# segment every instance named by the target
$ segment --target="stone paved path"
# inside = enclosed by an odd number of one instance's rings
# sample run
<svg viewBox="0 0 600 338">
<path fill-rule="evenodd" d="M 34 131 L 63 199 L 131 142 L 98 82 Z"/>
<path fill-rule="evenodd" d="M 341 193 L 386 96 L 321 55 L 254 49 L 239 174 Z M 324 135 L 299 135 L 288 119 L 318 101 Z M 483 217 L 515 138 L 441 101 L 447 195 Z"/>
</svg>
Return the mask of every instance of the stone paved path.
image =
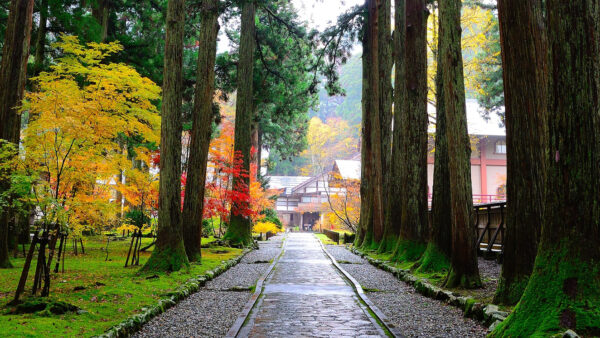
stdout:
<svg viewBox="0 0 600 338">
<path fill-rule="evenodd" d="M 311 234 L 301 233 L 289 233 L 284 248 L 284 253 L 265 282 L 264 290 L 246 325 L 241 330 L 239 336 L 262 337 L 287 337 L 291 336 L 314 337 L 376 337 L 385 336 L 383 331 L 371 316 L 367 314 L 366 309 L 359 301 L 350 284 L 344 279 L 325 254 L 317 238 Z"/>
</svg>

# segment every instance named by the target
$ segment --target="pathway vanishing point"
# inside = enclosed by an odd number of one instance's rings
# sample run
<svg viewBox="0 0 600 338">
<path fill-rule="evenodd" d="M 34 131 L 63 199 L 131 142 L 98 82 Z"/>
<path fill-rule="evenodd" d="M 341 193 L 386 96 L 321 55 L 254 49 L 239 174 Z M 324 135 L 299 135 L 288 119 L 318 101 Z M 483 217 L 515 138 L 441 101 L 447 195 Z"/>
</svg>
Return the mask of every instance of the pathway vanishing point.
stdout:
<svg viewBox="0 0 600 338">
<path fill-rule="evenodd" d="M 324 251 L 319 241 L 314 235 L 305 233 L 289 233 L 285 242 L 283 253 L 275 263 L 273 269 L 265 280 L 261 294 L 236 337 L 287 337 L 291 336 L 316 337 L 377 337 L 386 336 L 384 329 L 369 313 L 366 305 L 360 301 L 354 289 L 350 283 L 333 264 Z"/>
</svg>

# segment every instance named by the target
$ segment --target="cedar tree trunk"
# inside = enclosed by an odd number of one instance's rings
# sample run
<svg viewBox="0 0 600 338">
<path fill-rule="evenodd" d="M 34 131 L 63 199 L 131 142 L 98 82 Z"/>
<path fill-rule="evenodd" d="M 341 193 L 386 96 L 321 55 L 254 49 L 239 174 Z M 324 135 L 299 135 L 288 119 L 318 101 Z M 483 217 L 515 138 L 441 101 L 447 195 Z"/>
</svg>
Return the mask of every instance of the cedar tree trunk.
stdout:
<svg viewBox="0 0 600 338">
<path fill-rule="evenodd" d="M 443 70 L 438 46 L 436 53 L 437 60 L 436 79 L 435 77 L 436 90 L 436 123 L 435 146 L 434 171 L 431 214 L 431 224 L 429 240 L 426 250 L 418 263 L 418 272 L 437 272 L 449 269 L 450 261 L 452 240 L 451 238 L 452 234 L 450 180 L 448 162 L 448 145 L 446 119 L 446 113 L 444 107 L 444 101 L 442 81 L 442 74 Z"/>
<path fill-rule="evenodd" d="M 368 33 L 365 26 L 364 29 L 362 41 L 363 50 L 362 57 L 362 65 L 363 69 L 362 76 L 362 97 L 361 101 L 362 115 L 361 146 L 361 171 L 360 192 L 361 202 L 359 224 L 357 231 L 357 235 L 355 239 L 355 246 L 361 247 L 365 241 L 367 229 L 372 228 L 372 198 L 371 179 L 372 166 L 371 163 L 371 124 L 368 113 L 369 82 L 370 64 L 370 54 Z"/>
<path fill-rule="evenodd" d="M 505 100 L 505 120 L 507 136 L 507 194 L 506 235 L 504 239 L 504 253 L 501 278 L 494 302 L 513 306 L 518 302 L 527 284 L 535 260 L 542 221 L 544 202 L 545 177 L 548 157 L 548 124 L 547 115 L 548 55 L 542 0 L 521 1 L 511 0 L 500 0 L 498 4 L 501 42 L 503 62 L 503 72 Z"/>
<path fill-rule="evenodd" d="M 461 0 L 442 0 L 440 4 L 440 28 L 439 41 L 442 65 L 442 71 L 444 103 L 447 121 L 447 129 L 452 221 L 452 242 L 451 269 L 445 283 L 445 287 L 454 287 L 475 288 L 481 285 L 478 267 L 476 244 L 476 230 L 474 222 L 470 160 L 471 151 L 467 125 L 465 99 L 465 93 L 461 44 L 461 28 L 460 24 Z"/>
<path fill-rule="evenodd" d="M 245 0 L 242 5 L 241 24 L 241 32 L 239 52 L 238 75 L 238 83 L 236 109 L 234 141 L 234 151 L 236 154 L 241 153 L 243 162 L 243 170 L 246 171 L 247 177 L 234 179 L 234 186 L 239 185 L 238 180 L 241 180 L 247 193 L 249 193 L 250 155 L 251 145 L 251 127 L 253 119 L 253 75 L 255 40 L 255 6 L 254 2 L 250 0 Z M 232 210 L 228 227 L 224 239 L 236 246 L 248 246 L 252 244 L 251 227 L 251 219 L 242 215 L 237 215 L 233 210 L 236 206 L 232 205 Z M 237 206 L 242 209 L 245 206 Z"/>
<path fill-rule="evenodd" d="M 382 134 L 380 117 L 379 64 L 379 37 L 378 28 L 380 0 L 367 0 L 367 7 L 368 13 L 366 31 L 365 29 L 368 53 L 368 70 L 362 69 L 367 76 L 368 88 L 366 97 L 363 97 L 363 109 L 366 109 L 366 117 L 368 126 L 363 119 L 363 140 L 370 139 L 364 150 L 367 154 L 368 160 L 362 164 L 370 175 L 368 185 L 365 185 L 370 202 L 364 202 L 370 204 L 368 212 L 370 217 L 366 220 L 365 234 L 362 246 L 367 249 L 376 249 L 383 236 L 383 192 L 382 169 Z M 363 218 L 361 214 L 361 223 Z"/>
<path fill-rule="evenodd" d="M 181 115 L 182 95 L 182 77 L 185 0 L 169 0 L 167 12 L 164 67 L 163 94 L 161 124 L 161 144 L 158 223 L 157 240 L 152 254 L 143 269 L 149 271 L 153 270 L 168 271 L 177 271 L 189 264 L 184 247 L 181 217 L 181 157 L 182 145 L 181 141 L 182 131 Z"/>
<path fill-rule="evenodd" d="M 428 218 L 427 191 L 427 143 L 428 139 L 427 128 L 428 123 L 427 104 L 427 52 L 426 37 L 428 12 L 425 0 L 406 0 L 406 41 L 405 90 L 406 100 L 402 110 L 398 111 L 400 122 L 400 178 L 403 188 L 400 192 L 402 201 L 400 222 L 401 226 L 399 239 L 394 255 L 394 259 L 400 261 L 415 261 L 421 256 L 425 249 L 425 243 L 427 239 Z"/>
<path fill-rule="evenodd" d="M 402 151 L 400 147 L 401 129 L 401 112 L 406 101 L 405 54 L 406 24 L 405 19 L 405 0 L 395 0 L 395 29 L 393 37 L 394 48 L 395 74 L 393 130 L 392 152 L 389 184 L 390 188 L 389 198 L 386 202 L 385 223 L 385 233 L 379 251 L 382 252 L 390 252 L 394 250 L 400 232 L 401 206 L 402 208 L 401 196 L 401 192 L 403 188 L 400 172 L 402 166 L 401 155 Z"/>
<path fill-rule="evenodd" d="M 184 234 L 184 242 L 187 255 L 190 261 L 200 261 L 201 257 L 202 222 L 207 165 L 213 113 L 213 103 L 215 76 L 215 64 L 217 44 L 217 38 L 219 29 L 218 18 L 218 0 L 203 0 L 202 5 L 202 13 L 199 39 L 200 43 L 198 55 L 197 74 L 194 103 L 193 118 L 193 124 L 191 132 L 190 151 L 182 219 Z"/>
<path fill-rule="evenodd" d="M 34 67 L 34 74 L 39 74 L 43 67 L 45 53 L 46 35 L 47 30 L 48 8 L 48 0 L 42 0 L 40 7 L 40 20 L 37 35 L 35 48 Z"/>
<path fill-rule="evenodd" d="M 20 115 L 18 111 L 24 92 L 27 70 L 27 64 L 32 22 L 33 0 L 11 0 L 10 11 L 8 19 L 3 50 L 3 55 L 0 66 L 0 138 L 7 141 L 18 145 L 20 133 Z M 9 210 L 0 210 L 0 268 L 7 268 L 12 266 L 9 257 L 8 242 L 9 222 L 12 222 Z M 10 186 L 10 181 L 1 180 L 0 185 L 0 191 L 7 191 Z M 11 173 L 3 173 L 6 178 Z"/>
<path fill-rule="evenodd" d="M 546 4 L 548 29 L 547 33 L 550 50 L 549 67 L 549 100 L 548 110 L 550 158 L 547 171 L 545 206 L 538 253 L 528 284 L 519 303 L 511 315 L 491 334 L 495 336 L 548 336 L 571 329 L 581 336 L 600 336 L 600 247 L 597 242 L 600 237 L 600 135 L 600 90 L 599 5 L 598 0 L 570 1 L 548 0 Z"/>
<path fill-rule="evenodd" d="M 393 63 L 392 52 L 393 43 L 391 35 L 391 0 L 382 0 L 379 12 L 379 20 L 380 24 L 379 35 L 379 83 L 380 91 L 379 106 L 382 135 L 381 143 L 383 183 L 384 233 L 379 248 L 379 252 L 385 252 L 393 249 L 397 236 L 392 228 L 390 211 L 391 207 L 390 200 L 392 193 L 391 185 L 393 178 L 391 174 L 392 160 L 392 110 L 393 96 L 391 80 Z"/>
</svg>

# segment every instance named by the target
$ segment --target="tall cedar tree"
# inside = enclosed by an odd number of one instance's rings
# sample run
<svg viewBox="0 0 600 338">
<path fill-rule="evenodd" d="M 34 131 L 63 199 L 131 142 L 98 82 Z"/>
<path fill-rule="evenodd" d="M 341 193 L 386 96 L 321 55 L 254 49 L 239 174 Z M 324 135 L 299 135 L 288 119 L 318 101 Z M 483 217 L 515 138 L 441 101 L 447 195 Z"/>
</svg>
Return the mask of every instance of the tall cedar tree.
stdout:
<svg viewBox="0 0 600 338">
<path fill-rule="evenodd" d="M 400 180 L 403 186 L 400 192 L 401 208 L 401 224 L 399 240 L 394 255 L 394 260 L 405 261 L 413 261 L 418 259 L 424 251 L 427 238 L 428 221 L 427 188 L 427 143 L 428 139 L 427 128 L 428 123 L 427 106 L 427 44 L 426 37 L 428 12 L 425 0 L 406 0 L 406 6 L 405 77 L 406 75 L 405 90 L 406 100 L 402 110 L 396 111 L 400 116 L 400 159 L 401 163 L 400 172 Z"/>
<path fill-rule="evenodd" d="M 379 12 L 379 37 L 378 41 L 379 45 L 379 86 L 381 94 L 379 98 L 379 106 L 381 130 L 381 143 L 383 183 L 383 204 L 384 212 L 383 235 L 379 247 L 381 251 L 385 251 L 386 247 L 394 243 L 396 238 L 390 228 L 390 222 L 389 203 L 392 192 L 391 185 L 392 177 L 389 173 L 391 172 L 392 156 L 391 148 L 392 144 L 392 109 L 393 97 L 391 80 L 393 63 L 392 52 L 391 19 L 391 0 L 382 0 Z"/>
<path fill-rule="evenodd" d="M 360 208 L 359 225 L 354 245 L 360 248 L 365 241 L 368 227 L 372 227 L 371 219 L 372 209 L 372 199 L 371 178 L 372 172 L 371 153 L 367 150 L 371 148 L 371 140 L 370 136 L 371 130 L 371 123 L 368 113 L 368 99 L 370 95 L 369 78 L 370 68 L 370 60 L 369 37 L 365 25 L 363 25 L 362 44 L 363 49 L 362 58 L 362 91 L 361 106 L 362 114 L 361 137 L 361 170 L 360 193 L 361 201 Z"/>
<path fill-rule="evenodd" d="M 481 283 L 477 261 L 476 238 L 476 230 L 474 222 L 470 162 L 471 149 L 467 128 L 463 66 L 461 47 L 461 28 L 460 24 L 461 0 L 440 0 L 439 5 L 440 19 L 439 50 L 441 54 L 444 103 L 444 109 L 446 113 L 450 183 L 452 222 L 452 242 L 451 269 L 445 283 L 445 287 L 459 287 L 470 288 L 479 287 Z"/>
<path fill-rule="evenodd" d="M 234 143 L 234 153 L 241 152 L 243 161 L 243 170 L 248 174 L 250 173 L 251 133 L 251 128 L 253 116 L 253 75 L 255 38 L 255 3 L 251 0 L 244 0 L 242 4 L 240 45 L 239 48 L 238 81 L 235 124 Z M 243 215 L 236 214 L 233 209 L 243 209 L 243 207 L 232 206 L 232 210 L 229 224 L 224 239 L 228 241 L 233 245 L 248 246 L 252 244 L 251 227 L 251 219 Z M 236 180 L 243 180 L 243 185 L 249 189 L 249 174 L 244 177 L 234 178 L 233 186 L 238 186 Z"/>
<path fill-rule="evenodd" d="M 437 63 L 435 80 L 436 90 L 436 122 L 435 145 L 434 171 L 431 216 L 431 225 L 428 244 L 426 249 L 418 263 L 418 272 L 436 272 L 448 269 L 450 261 L 452 241 L 451 236 L 452 217 L 451 210 L 450 178 L 448 160 L 448 147 L 446 113 L 444 107 L 444 95 L 442 76 L 443 70 L 439 50 L 439 40 L 436 52 Z M 438 15 L 438 21 L 442 18 Z"/>
<path fill-rule="evenodd" d="M 92 7 L 92 13 L 94 17 L 98 23 L 100 27 L 100 41 L 105 42 L 107 38 L 108 32 L 109 19 L 110 11 L 110 0 L 96 0 Z"/>
<path fill-rule="evenodd" d="M 547 95 L 547 71 L 548 55 L 542 0 L 523 1 L 511 0 L 499 0 L 498 5 L 503 69 L 505 104 L 505 122 L 507 133 L 507 195 L 508 205 L 506 219 L 506 232 L 502 273 L 498 289 L 494 301 L 498 303 L 513 305 L 518 302 L 526 286 L 534 264 L 541 227 L 544 203 L 545 176 L 548 156 Z"/>
<path fill-rule="evenodd" d="M 200 45 L 198 51 L 197 76 L 193 114 L 193 123 L 191 133 L 190 149 L 182 217 L 185 247 L 188 258 L 192 261 L 199 261 L 201 257 L 201 243 L 202 233 L 201 228 L 204 205 L 204 192 L 213 113 L 213 103 L 215 79 L 215 65 L 217 45 L 217 38 L 219 29 L 218 18 L 218 0 L 203 0 L 201 4 L 201 22 L 199 38 Z"/>
<path fill-rule="evenodd" d="M 19 144 L 20 126 L 20 115 L 17 110 L 22 101 L 26 80 L 27 64 L 32 22 L 33 0 L 12 0 L 7 25 L 0 69 L 0 112 L 0 138 L 15 144 Z M 9 210 L 0 210 L 0 268 L 7 268 L 12 266 L 9 259 L 8 246 L 9 225 L 11 219 Z M 11 182 L 2 180 L 0 184 L 0 191 L 7 191 Z M 5 178 L 10 173 L 2 173 Z"/>
<path fill-rule="evenodd" d="M 368 90 L 367 98 L 363 97 L 363 109 L 366 109 L 366 116 L 368 120 L 368 125 L 363 121 L 363 139 L 369 138 L 369 142 L 363 150 L 368 161 L 363 164 L 366 168 L 365 173 L 370 176 L 367 184 L 361 184 L 361 194 L 363 189 L 368 190 L 371 207 L 363 224 L 363 218 L 361 214 L 361 225 L 365 231 L 362 247 L 369 249 L 376 249 L 383 236 L 383 191 L 382 168 L 382 132 L 380 116 L 379 45 L 379 10 L 382 3 L 378 0 L 367 0 L 367 23 L 365 30 L 368 53 L 367 68 L 362 71 L 367 74 Z M 361 200 L 361 213 L 363 204 Z"/>
<path fill-rule="evenodd" d="M 143 269 L 149 271 L 155 270 L 166 271 L 177 271 L 189 264 L 184 247 L 181 217 L 181 157 L 182 145 L 181 141 L 182 131 L 181 115 L 182 95 L 182 77 L 185 0 L 169 0 L 167 12 L 164 66 L 162 111 L 161 122 L 161 144 L 159 194 L 158 227 L 157 240 L 152 254 Z"/>
<path fill-rule="evenodd" d="M 391 252 L 395 248 L 400 231 L 401 208 L 402 204 L 401 199 L 401 192 L 403 188 L 400 173 L 402 165 L 400 142 L 401 134 L 401 116 L 398 112 L 402 110 L 406 100 L 405 55 L 406 23 L 405 0 L 395 0 L 395 30 L 393 35 L 394 53 L 394 79 L 395 87 L 393 92 L 394 106 L 391 159 L 389 175 L 385 173 L 390 177 L 388 182 L 390 191 L 386 201 L 385 220 L 385 232 L 379 250 L 381 252 Z"/>
<path fill-rule="evenodd" d="M 545 207 L 539 247 L 532 274 L 520 302 L 510 316 L 493 332 L 492 336 L 546 336 L 572 329 L 582 336 L 600 336 L 600 247 L 597 242 L 600 237 L 600 176 L 598 170 L 600 166 L 600 76 L 599 4 L 596 0 L 578 1 L 548 0 L 546 4 L 548 29 L 548 42 L 550 47 L 549 70 L 549 139 L 550 159 L 547 171 Z M 514 25 L 527 25 L 522 21 Z"/>
<path fill-rule="evenodd" d="M 46 42 L 47 27 L 47 23 L 49 11 L 48 4 L 48 0 L 42 0 L 39 7 L 40 17 L 37 33 L 35 45 L 34 70 L 34 73 L 37 74 L 42 70 L 44 61 L 45 46 Z"/>
</svg>

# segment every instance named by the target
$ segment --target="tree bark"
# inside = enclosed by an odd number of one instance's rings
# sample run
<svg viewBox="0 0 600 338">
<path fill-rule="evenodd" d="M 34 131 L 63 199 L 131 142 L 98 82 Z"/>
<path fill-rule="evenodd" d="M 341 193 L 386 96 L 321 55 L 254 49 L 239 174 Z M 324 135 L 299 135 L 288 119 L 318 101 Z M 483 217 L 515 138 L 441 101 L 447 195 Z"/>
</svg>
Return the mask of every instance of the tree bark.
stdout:
<svg viewBox="0 0 600 338">
<path fill-rule="evenodd" d="M 372 229 L 372 199 L 371 178 L 372 174 L 371 155 L 371 123 L 368 113 L 368 99 L 370 95 L 369 85 L 370 61 L 370 54 L 369 39 L 367 29 L 365 26 L 364 29 L 362 40 L 363 51 L 362 56 L 362 96 L 361 103 L 362 115 L 361 138 L 361 170 L 360 193 L 361 201 L 359 223 L 354 245 L 361 248 L 365 241 L 367 233 L 370 228 Z"/>
<path fill-rule="evenodd" d="M 600 176 L 598 172 L 600 165 L 600 82 L 599 5 L 597 0 L 577 1 L 548 0 L 546 4 L 548 29 L 547 33 L 550 50 L 549 67 L 549 102 L 548 109 L 550 158 L 547 170 L 545 205 L 539 248 L 530 279 L 519 303 L 511 315 L 493 332 L 493 336 L 547 336 L 573 329 L 581 336 L 600 336 L 600 247 L 597 242 L 600 237 Z"/>
<path fill-rule="evenodd" d="M 383 186 L 383 211 L 384 215 L 383 228 L 383 234 L 379 248 L 379 252 L 386 252 L 392 249 L 397 237 L 392 228 L 390 209 L 390 198 L 392 194 L 392 190 L 391 186 L 393 177 L 388 173 L 391 173 L 392 159 L 392 110 L 393 96 L 391 79 L 393 62 L 392 53 L 392 46 L 393 42 L 391 34 L 391 0 L 382 0 L 379 12 L 379 20 L 380 24 L 379 35 L 379 85 L 381 94 L 379 98 L 379 107 L 381 127 L 381 142 L 382 164 Z"/>
<path fill-rule="evenodd" d="M 372 121 L 371 143 L 372 147 L 373 182 L 372 186 L 373 190 L 373 242 L 370 249 L 377 249 L 383 236 L 384 215 L 383 206 L 384 195 L 383 182 L 383 165 L 384 161 L 382 145 L 384 132 L 383 131 L 381 104 L 382 93 L 380 83 L 381 68 L 380 61 L 380 33 L 381 25 L 379 12 L 382 6 L 382 0 L 369 0 L 369 29 L 371 38 L 371 55 L 372 65 L 369 74 L 370 87 L 371 89 L 369 100 L 369 111 Z"/>
<path fill-rule="evenodd" d="M 363 69 L 369 88 L 363 92 L 363 105 L 363 115 L 367 120 L 363 120 L 363 142 L 369 141 L 365 145 L 365 159 L 363 163 L 365 175 L 370 177 L 364 186 L 366 197 L 364 204 L 369 204 L 368 208 L 365 213 L 365 232 L 362 246 L 367 249 L 377 249 L 383 235 L 383 225 L 384 221 L 383 210 L 382 146 L 382 135 L 380 113 L 379 46 L 379 16 L 380 0 L 367 0 L 367 23 L 365 31 L 365 39 L 368 51 L 366 60 L 368 64 L 367 69 Z M 363 222 L 362 210 L 363 202 L 361 199 L 361 222 Z M 361 197 L 363 190 L 363 185 L 361 181 Z M 363 50 L 363 59 L 366 54 Z"/>
<path fill-rule="evenodd" d="M 445 287 L 452 287 L 475 288 L 481 285 L 477 261 L 476 238 L 476 230 L 474 222 L 470 160 L 471 150 L 467 126 L 463 66 L 461 46 L 461 28 L 460 24 L 461 0 L 442 0 L 439 7 L 440 14 L 440 33 L 439 37 L 442 66 L 444 105 L 447 121 L 447 128 L 452 222 L 452 242 L 451 269 L 445 283 Z"/>
<path fill-rule="evenodd" d="M 14 144 L 18 147 L 20 135 L 20 115 L 18 110 L 23 97 L 27 71 L 27 64 L 32 22 L 33 0 L 12 0 L 6 30 L 2 58 L 0 65 L 0 110 L 0 138 Z M 0 210 L 0 268 L 12 267 L 9 257 L 8 239 L 9 223 L 13 221 L 9 210 Z M 0 185 L 0 191 L 7 191 L 10 187 L 10 180 L 1 180 Z M 3 173 L 6 178 L 11 173 Z"/>
<path fill-rule="evenodd" d="M 245 0 L 242 5 L 240 46 L 239 48 L 238 81 L 234 141 L 234 153 L 241 153 L 243 162 L 243 169 L 249 175 L 250 170 L 251 128 L 253 117 L 253 81 L 249 80 L 253 78 L 254 55 L 255 43 L 255 3 L 251 0 Z M 248 246 L 252 244 L 251 227 L 251 222 L 250 218 L 240 215 L 236 215 L 233 211 L 233 209 L 240 206 L 232 206 L 230 221 L 224 239 L 228 241 L 233 245 Z M 247 189 L 249 189 L 249 176 L 244 178 L 234 178 L 234 186 L 238 185 L 238 180 L 242 180 Z"/>
<path fill-rule="evenodd" d="M 257 165 L 257 169 L 259 168 L 259 164 L 258 160 L 259 156 L 259 123 L 255 121 L 252 125 L 251 134 L 251 147 L 255 152 L 251 154 L 251 163 L 253 163 Z M 258 175 L 258 169 L 256 174 Z"/>
<path fill-rule="evenodd" d="M 406 100 L 402 110 L 398 111 L 401 131 L 400 144 L 400 180 L 403 185 L 400 199 L 402 203 L 400 220 L 401 226 L 399 239 L 394 255 L 394 260 L 405 261 L 416 261 L 424 251 L 428 233 L 427 208 L 427 143 L 428 139 L 427 128 L 428 123 L 427 106 L 427 50 L 426 39 L 428 11 L 425 0 L 406 0 L 406 42 L 405 88 Z"/>
<path fill-rule="evenodd" d="M 385 233 L 379 251 L 382 252 L 391 252 L 395 248 L 400 231 L 401 226 L 400 221 L 402 215 L 401 210 L 402 204 L 401 199 L 403 186 L 400 174 L 402 164 L 401 155 L 400 141 L 402 133 L 400 112 L 402 110 L 406 100 L 405 55 L 406 23 L 405 0 L 395 0 L 395 29 L 393 37 L 394 49 L 394 59 L 395 65 L 394 74 L 395 78 L 394 98 L 394 109 L 392 139 L 392 152 L 390 168 L 390 177 L 389 182 L 390 192 L 386 202 L 385 223 Z"/>
<path fill-rule="evenodd" d="M 437 272 L 449 269 L 450 263 L 452 240 L 452 228 L 451 201 L 447 130 L 446 115 L 444 107 L 444 93 L 442 81 L 443 68 L 438 46 L 436 53 L 437 65 L 435 82 L 436 86 L 436 123 L 435 146 L 434 171 L 431 214 L 431 225 L 428 245 L 423 255 L 418 263 L 418 272 Z"/>
<path fill-rule="evenodd" d="M 217 44 L 217 38 L 219 29 L 218 18 L 218 0 L 203 0 L 202 5 L 202 13 L 199 39 L 200 43 L 198 55 L 197 78 L 196 84 L 190 146 L 190 156 L 189 160 L 182 219 L 184 231 L 184 242 L 187 255 L 191 261 L 200 261 L 201 257 L 202 222 L 207 164 L 211 133 L 211 128 L 213 117 L 213 105 L 215 74 L 215 64 Z"/>
<path fill-rule="evenodd" d="M 181 141 L 182 131 L 181 115 L 182 95 L 182 76 L 185 0 L 169 0 L 167 11 L 164 68 L 163 93 L 161 125 L 161 149 L 159 191 L 158 230 L 156 244 L 151 256 L 143 268 L 145 270 L 177 271 L 188 264 L 188 259 L 184 248 L 181 215 L 181 157 L 182 145 Z"/>
<path fill-rule="evenodd" d="M 513 306 L 518 302 L 526 286 L 534 264 L 541 227 L 544 204 L 545 177 L 548 158 L 547 93 L 548 75 L 548 53 L 542 3 L 541 0 L 524 1 L 500 0 L 498 3 L 501 47 L 503 59 L 503 77 L 505 101 L 505 121 L 507 136 L 507 194 L 506 235 L 504 239 L 504 253 L 501 278 L 494 302 Z"/>
<path fill-rule="evenodd" d="M 48 0 L 42 0 L 40 7 L 40 20 L 37 33 L 35 49 L 34 66 L 34 74 L 39 74 L 43 68 L 44 59 L 45 57 L 45 49 L 47 29 L 48 9 Z"/>
<path fill-rule="evenodd" d="M 105 42 L 107 38 L 108 28 L 109 11 L 110 3 L 109 5 L 110 0 L 97 0 L 96 6 L 92 9 L 92 13 L 94 17 L 97 21 L 100 26 L 100 42 Z"/>
</svg>

